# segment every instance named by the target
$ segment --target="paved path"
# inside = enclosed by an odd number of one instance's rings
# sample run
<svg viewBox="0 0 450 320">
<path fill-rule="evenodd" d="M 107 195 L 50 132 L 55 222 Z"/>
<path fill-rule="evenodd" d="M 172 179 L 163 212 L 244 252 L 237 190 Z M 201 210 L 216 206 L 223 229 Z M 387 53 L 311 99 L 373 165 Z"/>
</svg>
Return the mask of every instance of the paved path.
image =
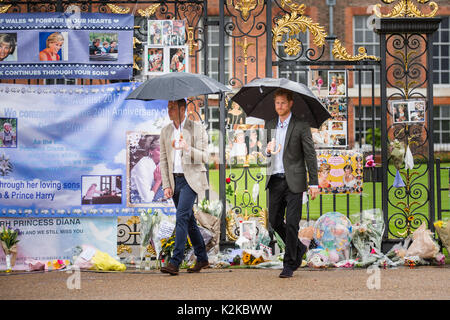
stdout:
<svg viewBox="0 0 450 320">
<path fill-rule="evenodd" d="M 430 300 L 442 299 L 450 300 L 450 265 L 444 266 L 423 266 L 412 269 L 401 267 L 397 269 L 378 269 L 379 273 L 369 274 L 367 269 L 316 269 L 304 268 L 295 272 L 292 279 L 278 279 L 279 270 L 267 269 L 206 269 L 198 274 L 189 274 L 183 269 L 178 276 L 170 276 L 153 270 L 149 271 L 102 272 L 84 271 L 78 274 L 80 289 L 69 289 L 67 285 L 68 279 L 75 286 L 77 278 L 65 271 L 56 271 L 41 273 L 0 274 L 0 300 L 11 299 L 25 300 L 32 299 L 69 300 L 73 299 L 90 300 L 167 300 L 243 300 L 304 300 L 313 299 L 326 300 L 330 299 L 407 300 L 411 299 Z M 368 284 L 376 287 L 368 289 Z M 195 290 L 186 290 L 186 288 L 195 288 Z"/>
</svg>

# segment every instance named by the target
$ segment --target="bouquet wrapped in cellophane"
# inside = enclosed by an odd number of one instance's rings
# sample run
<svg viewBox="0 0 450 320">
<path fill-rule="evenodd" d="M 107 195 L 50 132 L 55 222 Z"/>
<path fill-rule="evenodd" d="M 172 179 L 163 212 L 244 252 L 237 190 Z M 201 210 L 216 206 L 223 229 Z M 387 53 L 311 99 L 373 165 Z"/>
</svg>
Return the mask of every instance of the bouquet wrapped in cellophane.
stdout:
<svg viewBox="0 0 450 320">
<path fill-rule="evenodd" d="M 364 267 L 374 264 L 382 264 L 387 263 L 391 266 L 395 264 L 387 257 L 381 253 L 382 238 L 385 228 L 385 226 L 381 209 L 372 209 L 368 210 L 365 210 L 358 214 L 352 216 L 353 225 L 352 232 L 352 244 L 356 251 L 356 262 L 355 266 Z"/>
<path fill-rule="evenodd" d="M 442 243 L 446 248 L 448 253 L 450 254 L 450 225 L 448 221 L 440 220 L 436 222 L 435 221 L 434 225 L 438 235 Z"/>
<path fill-rule="evenodd" d="M 19 231 L 18 229 L 14 230 L 9 227 L 5 228 L 3 224 L 3 228 L 0 234 L 0 239 L 1 245 L 6 257 L 7 263 L 7 272 L 11 271 L 15 264 L 16 257 L 17 253 L 17 247 Z"/>
<path fill-rule="evenodd" d="M 222 204 L 219 200 L 211 201 L 203 199 L 198 206 L 194 211 L 195 218 L 196 218 L 199 225 L 209 231 L 212 235 L 211 239 L 206 245 L 207 252 L 208 251 L 212 250 L 214 254 L 219 253 L 220 226 L 220 219 L 222 212 Z"/>
<path fill-rule="evenodd" d="M 141 226 L 140 227 L 140 240 L 141 238 L 140 247 L 140 256 L 141 262 L 144 258 L 144 254 L 150 244 L 154 249 L 157 257 L 161 248 L 160 242 L 155 240 L 156 232 L 155 232 L 161 221 L 161 213 L 157 210 L 149 209 L 141 212 L 140 219 Z"/>
</svg>

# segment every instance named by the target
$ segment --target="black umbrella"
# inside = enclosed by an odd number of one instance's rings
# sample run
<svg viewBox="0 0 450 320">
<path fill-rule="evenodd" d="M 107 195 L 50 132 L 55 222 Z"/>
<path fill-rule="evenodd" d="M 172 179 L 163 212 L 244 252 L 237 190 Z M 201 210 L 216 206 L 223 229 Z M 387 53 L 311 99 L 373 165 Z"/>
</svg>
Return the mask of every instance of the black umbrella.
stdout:
<svg viewBox="0 0 450 320">
<path fill-rule="evenodd" d="M 308 122 L 312 128 L 319 128 L 321 124 L 331 116 L 327 109 L 318 99 L 306 85 L 282 78 L 277 79 L 273 78 L 263 78 L 254 80 L 242 87 L 231 99 L 241 106 L 248 116 L 259 118 L 267 121 L 278 117 L 274 105 L 274 94 L 277 89 L 282 88 L 289 90 L 293 92 L 294 103 L 292 108 L 292 112 L 296 117 Z"/>
<path fill-rule="evenodd" d="M 229 91 L 231 91 L 229 88 L 217 81 L 205 75 L 181 72 L 174 72 L 155 77 L 147 80 L 128 95 L 127 100 L 166 100 L 173 101 L 185 98 L 206 94 L 217 94 Z"/>
</svg>

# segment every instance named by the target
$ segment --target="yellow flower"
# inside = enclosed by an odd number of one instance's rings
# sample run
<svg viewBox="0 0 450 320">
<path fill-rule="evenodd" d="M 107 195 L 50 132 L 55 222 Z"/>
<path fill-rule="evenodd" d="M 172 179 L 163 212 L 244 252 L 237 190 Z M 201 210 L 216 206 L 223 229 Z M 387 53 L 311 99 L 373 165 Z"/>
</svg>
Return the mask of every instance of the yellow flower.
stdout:
<svg viewBox="0 0 450 320">
<path fill-rule="evenodd" d="M 443 222 L 444 221 L 440 220 L 434 223 L 435 228 L 436 227 L 443 228 Z"/>
<path fill-rule="evenodd" d="M 261 257 L 258 258 L 253 260 L 252 264 L 251 262 L 252 265 L 256 265 L 260 263 L 264 262 L 264 259 Z"/>
<path fill-rule="evenodd" d="M 251 263 L 251 258 L 252 258 L 251 254 L 247 253 L 248 252 L 243 252 L 243 254 L 242 261 L 245 263 L 243 264 L 249 265 L 247 264 Z"/>
</svg>

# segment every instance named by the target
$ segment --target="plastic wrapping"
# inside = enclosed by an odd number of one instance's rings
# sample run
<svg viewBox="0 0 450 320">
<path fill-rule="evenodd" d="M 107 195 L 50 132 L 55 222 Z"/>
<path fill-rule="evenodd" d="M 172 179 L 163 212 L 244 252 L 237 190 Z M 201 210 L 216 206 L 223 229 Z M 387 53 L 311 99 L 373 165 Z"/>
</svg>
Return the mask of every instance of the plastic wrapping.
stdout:
<svg viewBox="0 0 450 320">
<path fill-rule="evenodd" d="M 151 238 L 151 242 L 156 253 L 156 257 L 160 257 L 162 249 L 162 240 L 170 238 L 175 228 L 175 222 L 176 216 L 169 216 L 160 212 L 158 214 L 160 217 L 159 223 L 155 224 L 152 230 Z"/>
<path fill-rule="evenodd" d="M 258 225 L 258 228 L 259 232 L 257 236 L 257 244 L 256 249 L 258 249 L 259 250 L 270 246 L 270 243 L 271 241 L 269 233 L 267 229 L 260 225 Z"/>
<path fill-rule="evenodd" d="M 406 150 L 405 157 L 405 169 L 407 169 L 412 170 L 414 166 L 414 159 L 411 151 L 409 145 L 408 145 Z"/>
<path fill-rule="evenodd" d="M 159 210 L 152 211 L 152 209 L 148 209 L 148 210 L 141 213 L 140 218 L 140 240 L 141 238 L 140 247 L 140 258 L 142 262 L 148 245 L 151 245 L 155 250 L 158 255 L 159 251 L 156 250 L 155 232 L 154 232 L 157 227 L 160 223 L 163 215 Z"/>
<path fill-rule="evenodd" d="M 314 225 L 314 241 L 317 243 L 318 247 L 307 252 L 306 258 L 307 256 L 308 265 L 315 267 L 321 267 L 336 263 L 343 260 L 348 260 L 350 256 L 350 248 L 352 237 L 352 225 L 350 220 L 342 214 L 338 212 L 328 212 L 319 218 Z"/>
<path fill-rule="evenodd" d="M 435 258 L 439 251 L 439 245 L 434 241 L 432 237 L 432 233 L 427 229 L 424 222 L 419 228 L 415 230 L 412 236 L 413 241 L 409 248 L 407 249 L 406 256 L 417 256 L 423 259 L 430 259 Z"/>
<path fill-rule="evenodd" d="M 332 264 L 331 260 L 329 256 L 329 250 L 322 248 L 318 248 L 307 251 L 306 256 L 307 264 L 309 267 L 316 268 L 323 268 L 327 267 Z M 337 261 L 339 259 L 335 259 L 337 263 Z"/>
<path fill-rule="evenodd" d="M 450 254 L 450 225 L 448 221 L 444 221 L 440 220 L 441 221 L 437 221 L 434 225 L 437 233 L 442 243 L 446 248 L 448 253 Z"/>
<path fill-rule="evenodd" d="M 382 237 L 385 229 L 385 224 L 382 215 L 382 211 L 378 209 L 369 209 L 371 210 L 366 210 L 358 214 L 350 216 L 354 222 L 352 232 L 352 242 L 353 246 L 356 250 L 356 257 L 359 258 L 359 264 L 372 264 L 377 260 L 375 256 L 373 256 L 373 252 L 381 252 Z"/>
<path fill-rule="evenodd" d="M 389 147 L 390 155 L 394 165 L 397 170 L 400 170 L 404 162 L 406 148 L 405 150 L 405 143 L 396 139 L 392 141 L 391 140 Z"/>
<path fill-rule="evenodd" d="M 27 267 L 27 271 L 41 271 L 45 270 L 46 265 L 45 264 L 43 261 L 41 261 L 33 259 L 26 259 L 25 262 L 24 262 Z"/>
<path fill-rule="evenodd" d="M 125 271 L 127 267 L 123 264 L 117 261 L 108 254 L 104 252 L 97 250 L 95 254 L 92 259 L 92 263 L 93 265 L 91 269 L 95 270 L 108 271 Z"/>
<path fill-rule="evenodd" d="M 122 271 L 126 270 L 126 266 L 113 258 L 108 254 L 97 249 L 89 245 L 83 245 L 82 248 L 83 250 L 74 263 L 74 266 L 76 266 L 80 269 L 90 270 L 113 271 Z"/>
<path fill-rule="evenodd" d="M 257 265 L 266 261 L 264 258 L 264 252 L 261 250 L 243 250 L 242 255 L 242 261 L 245 265 L 249 265 L 253 266 Z"/>
<path fill-rule="evenodd" d="M 220 218 L 216 216 L 206 212 L 200 210 L 196 210 L 194 214 L 197 221 L 200 226 L 201 227 L 208 231 L 208 238 L 204 238 L 207 252 L 211 249 L 214 249 L 214 253 L 219 253 L 220 232 Z"/>
<path fill-rule="evenodd" d="M 315 232 L 314 225 L 315 221 L 310 220 L 312 221 L 301 221 L 299 227 L 298 238 L 308 249 L 311 243 L 311 242 L 314 238 L 314 230 Z"/>
</svg>

